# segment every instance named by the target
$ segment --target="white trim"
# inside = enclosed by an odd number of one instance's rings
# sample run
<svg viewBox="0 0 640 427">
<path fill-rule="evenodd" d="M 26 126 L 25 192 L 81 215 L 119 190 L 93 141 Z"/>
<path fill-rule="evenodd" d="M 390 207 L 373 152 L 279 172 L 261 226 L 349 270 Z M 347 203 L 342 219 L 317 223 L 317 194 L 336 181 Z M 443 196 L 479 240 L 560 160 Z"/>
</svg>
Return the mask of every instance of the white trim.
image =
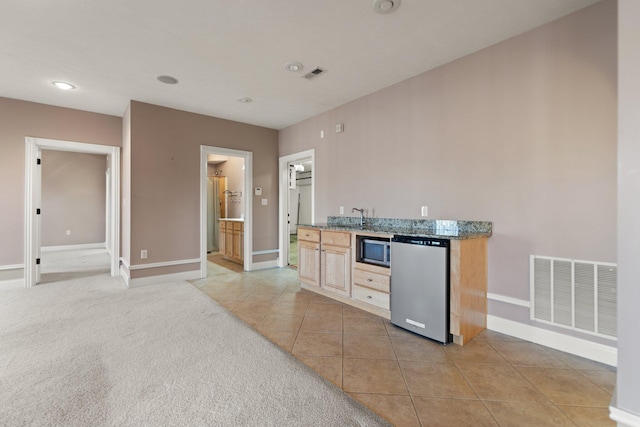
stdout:
<svg viewBox="0 0 640 427">
<path fill-rule="evenodd" d="M 287 214 L 289 201 L 288 176 L 288 163 L 311 159 L 312 166 L 311 167 L 312 172 L 311 179 L 311 222 L 315 225 L 315 180 L 316 176 L 315 149 L 311 149 L 305 151 L 285 156 L 279 157 L 279 248 L 278 267 L 285 267 L 288 265 L 289 253 L 289 243 L 290 239 Z"/>
<path fill-rule="evenodd" d="M 277 268 L 279 267 L 278 263 L 278 259 L 275 260 L 260 262 L 253 263 L 253 271 L 262 270 L 266 269 Z"/>
<path fill-rule="evenodd" d="M 247 151 L 202 145 L 200 147 L 200 260 L 200 276 L 197 278 L 203 278 L 207 277 L 207 237 L 205 231 L 207 227 L 207 160 L 208 154 L 213 154 L 234 157 L 240 157 L 244 159 L 244 209 L 244 262 L 243 269 L 246 271 L 252 271 L 253 258 L 252 260 L 253 238 L 252 234 L 253 228 L 253 152 Z"/>
<path fill-rule="evenodd" d="M 640 427 L 640 416 L 637 415 L 616 407 L 614 406 L 609 406 L 610 417 L 612 420 L 617 422 L 619 426 L 621 425 L 628 427 Z"/>
<path fill-rule="evenodd" d="M 161 275 L 149 276 L 150 277 L 137 278 L 125 280 L 128 288 L 132 288 L 166 283 L 170 282 L 200 279 L 200 269 L 183 272 Z"/>
<path fill-rule="evenodd" d="M 200 263 L 201 260 L 198 258 L 194 259 L 180 260 L 173 261 L 152 263 L 146 264 L 141 264 L 129 266 L 130 265 L 125 264 L 130 271 L 136 270 L 140 270 L 154 268 L 174 266 L 187 264 Z"/>
<path fill-rule="evenodd" d="M 130 287 L 130 277 L 126 270 L 122 268 L 120 268 L 120 270 L 119 274 L 124 283 L 125 287 L 128 288 Z M 128 266 L 127 269 L 128 271 Z"/>
<path fill-rule="evenodd" d="M 0 281 L 0 290 L 17 289 L 24 288 L 24 278 L 18 278 L 20 279 L 16 279 L 6 280 Z"/>
<path fill-rule="evenodd" d="M 41 246 L 38 216 L 35 213 L 35 208 L 39 207 L 41 182 L 39 170 L 36 166 L 36 160 L 40 155 L 41 149 L 94 154 L 102 154 L 107 156 L 107 167 L 110 172 L 110 190 L 108 200 L 108 207 L 111 213 L 107 227 L 109 233 L 105 240 L 110 243 L 107 249 L 111 257 L 111 277 L 119 276 L 120 237 L 120 147 L 41 138 L 25 137 L 25 202 L 24 237 L 25 287 L 30 287 L 36 284 L 39 279 L 39 270 L 35 263 L 40 254 Z"/>
<path fill-rule="evenodd" d="M 7 270 L 22 269 L 24 268 L 24 264 L 16 264 L 14 265 L 0 265 L 0 271 Z"/>
<path fill-rule="evenodd" d="M 617 349 L 613 347 L 593 342 L 540 328 L 491 315 L 487 315 L 487 329 L 502 333 L 552 348 L 612 366 L 617 366 Z"/>
<path fill-rule="evenodd" d="M 72 245 L 50 246 L 45 246 L 41 247 L 41 252 L 49 252 L 64 251 L 75 250 L 98 249 L 106 249 L 106 242 L 100 243 L 80 244 Z"/>
<path fill-rule="evenodd" d="M 278 253 L 279 251 L 279 249 L 270 249 L 272 250 L 267 250 L 255 251 L 254 250 L 253 255 L 260 255 L 274 253 Z"/>
<path fill-rule="evenodd" d="M 493 293 L 487 293 L 487 299 L 524 307 L 529 308 L 530 306 L 530 302 L 525 300 L 520 299 Z"/>
</svg>

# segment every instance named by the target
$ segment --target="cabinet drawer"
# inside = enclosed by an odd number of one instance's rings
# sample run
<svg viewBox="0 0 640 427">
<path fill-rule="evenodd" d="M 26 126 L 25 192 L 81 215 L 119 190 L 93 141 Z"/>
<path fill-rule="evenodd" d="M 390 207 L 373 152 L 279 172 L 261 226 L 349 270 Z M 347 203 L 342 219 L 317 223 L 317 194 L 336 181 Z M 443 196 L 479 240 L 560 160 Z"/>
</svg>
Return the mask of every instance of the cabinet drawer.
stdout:
<svg viewBox="0 0 640 427">
<path fill-rule="evenodd" d="M 225 221 L 220 220 L 219 222 L 219 226 L 220 230 L 225 230 L 226 228 L 227 222 Z"/>
<path fill-rule="evenodd" d="M 234 221 L 233 224 L 233 230 L 240 231 L 244 230 L 243 229 L 244 223 L 242 222 Z"/>
<path fill-rule="evenodd" d="M 351 232 L 342 232 L 322 230 L 322 244 L 329 244 L 342 246 L 349 247 L 351 246 Z"/>
<path fill-rule="evenodd" d="M 354 269 L 354 283 L 358 285 L 374 289 L 380 291 L 388 293 L 390 292 L 390 278 L 389 276 L 358 269 Z"/>
<path fill-rule="evenodd" d="M 320 230 L 316 229 L 304 228 L 300 227 L 298 230 L 298 240 L 301 240 L 315 242 L 320 242 Z"/>
<path fill-rule="evenodd" d="M 354 299 L 370 304 L 377 306 L 384 309 L 389 310 L 390 308 L 390 295 L 387 293 L 364 287 L 353 284 L 353 291 L 352 295 Z"/>
</svg>

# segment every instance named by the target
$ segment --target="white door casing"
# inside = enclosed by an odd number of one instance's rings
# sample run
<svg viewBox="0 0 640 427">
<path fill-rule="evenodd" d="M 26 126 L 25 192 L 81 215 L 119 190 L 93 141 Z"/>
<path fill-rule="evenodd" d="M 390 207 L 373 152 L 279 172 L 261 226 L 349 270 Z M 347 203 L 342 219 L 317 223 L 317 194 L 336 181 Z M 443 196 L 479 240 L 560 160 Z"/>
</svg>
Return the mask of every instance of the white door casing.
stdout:
<svg viewBox="0 0 640 427">
<path fill-rule="evenodd" d="M 41 196 L 41 167 L 38 160 L 43 149 L 72 152 L 107 155 L 108 181 L 107 190 L 108 195 L 107 206 L 108 210 L 105 240 L 111 259 L 110 274 L 114 277 L 119 276 L 120 233 L 120 147 L 40 138 L 25 137 L 25 208 L 24 271 L 25 287 L 33 287 L 40 279 L 39 266 L 35 261 L 40 258 L 41 237 L 40 218 L 36 210 L 40 208 Z"/>
<path fill-rule="evenodd" d="M 316 171 L 315 162 L 315 150 L 313 149 L 285 156 L 279 158 L 279 248 L 278 267 L 285 267 L 288 265 L 289 255 L 289 240 L 290 242 L 288 217 L 289 205 L 289 182 L 290 178 L 289 171 L 289 164 L 293 162 L 299 162 L 311 160 L 312 165 L 311 170 Z M 315 172 L 311 176 L 311 223 L 315 225 Z"/>
<path fill-rule="evenodd" d="M 244 219 L 244 264 L 243 269 L 246 271 L 252 271 L 253 267 L 252 222 L 253 179 L 252 174 L 252 152 L 225 148 L 201 145 L 200 166 L 200 240 L 201 266 L 200 270 L 201 278 L 207 277 L 207 186 L 208 179 L 207 172 L 207 156 L 211 154 L 234 157 L 240 157 L 244 159 L 244 195 L 243 199 L 245 216 Z"/>
</svg>

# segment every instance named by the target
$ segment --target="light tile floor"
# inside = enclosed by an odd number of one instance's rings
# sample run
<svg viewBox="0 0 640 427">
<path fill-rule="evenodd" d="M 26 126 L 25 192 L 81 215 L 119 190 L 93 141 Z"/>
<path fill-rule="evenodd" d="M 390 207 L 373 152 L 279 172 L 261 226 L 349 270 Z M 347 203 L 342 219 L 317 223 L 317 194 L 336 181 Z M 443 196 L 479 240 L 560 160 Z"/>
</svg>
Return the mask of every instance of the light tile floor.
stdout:
<svg viewBox="0 0 640 427">
<path fill-rule="evenodd" d="M 463 347 L 452 344 L 444 346 L 395 327 L 387 320 L 300 288 L 295 269 L 275 269 L 246 273 L 237 265 L 223 260 L 217 255 L 211 255 L 209 265 L 209 278 L 191 282 L 283 349 L 293 355 L 350 395 L 397 426 L 615 426 L 608 416 L 608 409 L 615 382 L 615 368 L 491 331 L 485 331 Z"/>
</svg>

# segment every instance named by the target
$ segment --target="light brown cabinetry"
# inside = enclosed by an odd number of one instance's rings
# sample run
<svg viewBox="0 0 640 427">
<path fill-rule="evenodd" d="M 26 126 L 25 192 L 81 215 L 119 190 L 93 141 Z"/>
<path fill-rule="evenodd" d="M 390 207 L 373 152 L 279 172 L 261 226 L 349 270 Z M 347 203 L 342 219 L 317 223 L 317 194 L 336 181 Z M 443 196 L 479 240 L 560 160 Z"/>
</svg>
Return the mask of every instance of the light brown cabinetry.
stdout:
<svg viewBox="0 0 640 427">
<path fill-rule="evenodd" d="M 351 233 L 328 230 L 319 230 L 300 227 L 298 231 L 298 263 L 299 279 L 303 282 L 330 292 L 349 297 L 351 293 Z"/>
<path fill-rule="evenodd" d="M 220 220 L 219 235 L 219 243 L 220 251 L 225 259 L 242 264 L 244 263 L 244 222 L 240 221 Z"/>
<path fill-rule="evenodd" d="M 345 303 L 390 319 L 391 278 L 391 269 L 374 265 L 356 262 L 354 251 L 357 232 L 347 232 L 300 227 L 298 233 L 298 269 L 299 279 L 317 292 Z M 468 239 L 450 239 L 450 331 L 456 344 L 463 345 L 486 328 L 487 316 L 487 285 L 488 281 L 487 236 Z"/>
<path fill-rule="evenodd" d="M 390 269 L 363 263 L 356 262 L 354 267 L 353 284 L 353 299 L 387 310 L 390 310 Z"/>
<path fill-rule="evenodd" d="M 480 237 L 475 239 L 457 240 L 451 240 L 450 249 L 450 332 L 454 337 L 454 343 L 462 345 L 467 342 L 479 333 L 486 329 L 487 319 L 488 262 L 487 253 L 487 237 Z"/>
<path fill-rule="evenodd" d="M 321 259 L 320 252 L 320 230 L 299 228 L 298 233 L 298 274 L 299 278 L 302 282 L 315 287 L 320 287 L 320 263 Z"/>
</svg>

